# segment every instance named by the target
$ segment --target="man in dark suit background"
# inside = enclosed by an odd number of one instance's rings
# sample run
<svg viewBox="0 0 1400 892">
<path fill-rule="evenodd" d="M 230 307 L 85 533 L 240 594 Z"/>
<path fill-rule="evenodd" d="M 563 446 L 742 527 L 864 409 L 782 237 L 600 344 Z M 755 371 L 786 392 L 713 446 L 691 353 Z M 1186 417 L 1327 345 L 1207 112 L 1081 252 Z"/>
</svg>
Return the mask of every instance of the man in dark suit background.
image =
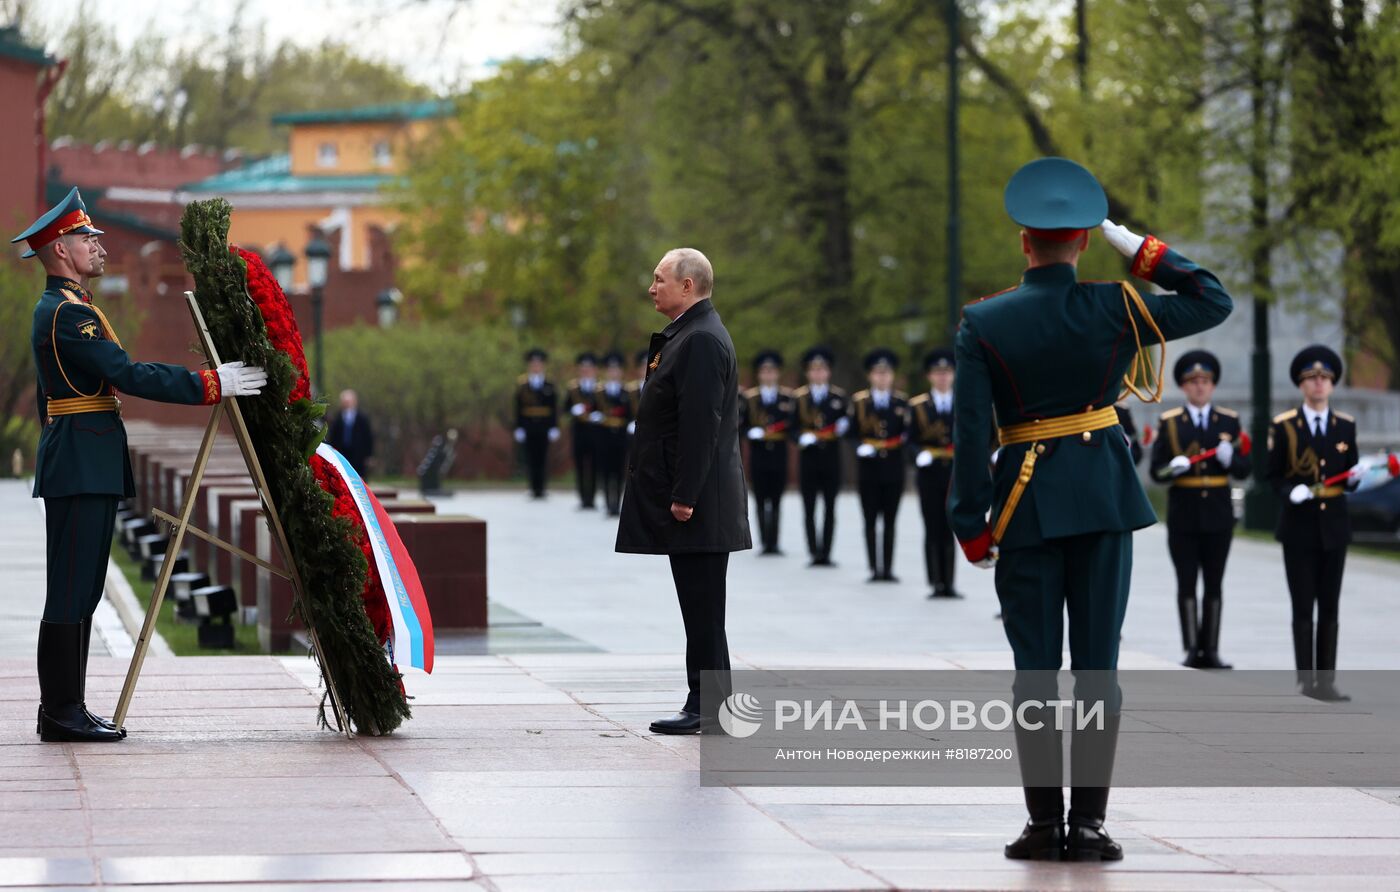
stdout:
<svg viewBox="0 0 1400 892">
<path fill-rule="evenodd" d="M 346 458 L 361 477 L 368 480 L 368 460 L 373 454 L 373 435 L 369 418 L 358 409 L 358 396 L 354 390 L 347 389 L 340 393 L 340 411 L 330 424 L 326 441 Z"/>
<path fill-rule="evenodd" d="M 710 299 L 714 275 L 709 261 L 697 250 L 682 248 L 668 252 L 656 267 L 650 292 L 656 309 L 672 321 L 650 340 L 647 376 L 641 394 L 616 543 L 618 553 L 668 554 L 687 636 L 686 668 L 689 693 L 680 713 L 650 723 L 653 733 L 688 734 L 702 730 L 700 686 L 702 670 L 719 670 L 719 696 L 728 694 L 727 676 L 730 667 L 725 628 L 726 577 L 729 553 L 751 548 L 746 491 L 739 445 L 738 373 L 734 345 Z M 708 722 L 719 704 L 705 702 Z"/>
</svg>

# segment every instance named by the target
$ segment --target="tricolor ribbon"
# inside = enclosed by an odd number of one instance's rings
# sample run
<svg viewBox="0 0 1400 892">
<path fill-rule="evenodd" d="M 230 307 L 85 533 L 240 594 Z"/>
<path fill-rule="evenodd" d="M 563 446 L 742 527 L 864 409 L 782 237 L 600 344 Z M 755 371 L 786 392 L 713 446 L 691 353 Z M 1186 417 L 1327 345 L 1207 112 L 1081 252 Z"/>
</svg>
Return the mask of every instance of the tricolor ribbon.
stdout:
<svg viewBox="0 0 1400 892">
<path fill-rule="evenodd" d="M 386 596 L 392 622 L 390 643 L 393 660 L 404 659 L 409 666 L 431 674 L 434 657 L 434 640 L 432 622 L 425 594 L 414 565 L 384 508 L 346 458 L 331 446 L 323 443 L 316 450 L 341 477 L 354 500 L 366 528 L 375 562 Z"/>
</svg>

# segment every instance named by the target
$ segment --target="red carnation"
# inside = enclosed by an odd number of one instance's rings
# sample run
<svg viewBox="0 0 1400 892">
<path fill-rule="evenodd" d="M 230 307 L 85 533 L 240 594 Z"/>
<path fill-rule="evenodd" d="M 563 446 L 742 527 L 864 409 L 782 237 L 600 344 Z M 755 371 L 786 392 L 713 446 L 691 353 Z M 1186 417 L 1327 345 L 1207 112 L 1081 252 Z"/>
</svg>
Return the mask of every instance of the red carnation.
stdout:
<svg viewBox="0 0 1400 892">
<path fill-rule="evenodd" d="M 235 246 L 230 247 L 246 262 L 248 292 L 262 315 L 270 343 L 291 360 L 298 377 L 292 388 L 288 402 L 293 403 L 310 397 L 309 376 L 302 339 L 293 312 L 283 291 L 258 254 Z"/>
</svg>

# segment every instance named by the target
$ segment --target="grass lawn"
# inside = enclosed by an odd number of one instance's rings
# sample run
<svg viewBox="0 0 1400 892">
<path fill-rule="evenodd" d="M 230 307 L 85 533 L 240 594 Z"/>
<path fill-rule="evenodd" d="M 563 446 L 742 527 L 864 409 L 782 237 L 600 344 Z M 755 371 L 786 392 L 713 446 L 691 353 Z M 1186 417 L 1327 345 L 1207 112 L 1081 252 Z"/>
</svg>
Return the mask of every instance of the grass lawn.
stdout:
<svg viewBox="0 0 1400 892">
<path fill-rule="evenodd" d="M 233 650 L 201 648 L 198 643 L 198 627 L 194 625 L 177 623 L 175 619 L 175 601 L 172 592 L 168 591 L 155 627 L 177 656 L 205 655 L 258 654 L 263 652 L 259 645 L 256 627 L 234 624 L 235 636 L 235 646 Z M 129 556 L 120 543 L 113 541 L 112 557 L 126 577 L 143 609 L 148 610 L 154 587 L 154 582 L 142 581 L 140 564 Z"/>
</svg>

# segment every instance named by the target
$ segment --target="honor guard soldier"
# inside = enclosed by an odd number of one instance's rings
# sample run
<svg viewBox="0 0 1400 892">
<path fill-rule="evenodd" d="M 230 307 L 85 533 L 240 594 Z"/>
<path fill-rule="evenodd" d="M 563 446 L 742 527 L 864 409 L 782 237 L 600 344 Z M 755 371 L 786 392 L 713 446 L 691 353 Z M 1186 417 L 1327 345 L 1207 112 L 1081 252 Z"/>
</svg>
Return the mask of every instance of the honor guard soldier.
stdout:
<svg viewBox="0 0 1400 892">
<path fill-rule="evenodd" d="M 1187 405 L 1163 412 L 1152 452 L 1151 473 L 1154 479 L 1170 486 L 1167 509 L 1168 547 L 1177 575 L 1177 603 L 1186 667 L 1225 670 L 1232 667 L 1219 659 L 1218 648 L 1222 609 L 1222 584 L 1235 522 L 1231 496 L 1231 479 L 1246 480 L 1251 468 L 1237 413 L 1212 404 L 1212 396 L 1219 381 L 1220 365 L 1216 356 L 1202 349 L 1184 353 L 1174 367 L 1174 378 L 1187 396 Z M 1198 612 L 1197 576 L 1203 579 L 1203 594 Z"/>
<path fill-rule="evenodd" d="M 522 444 L 532 498 L 543 499 L 546 491 L 549 444 L 558 440 L 558 399 L 554 384 L 546 379 L 547 352 L 534 347 L 525 354 L 527 370 L 518 380 L 515 394 L 516 424 L 514 435 L 516 442 Z"/>
<path fill-rule="evenodd" d="M 47 272 L 46 286 L 34 309 L 31 342 L 37 377 L 37 398 L 42 429 L 37 452 L 33 496 L 44 498 L 47 536 L 47 596 L 36 649 L 41 698 L 36 729 L 44 741 L 117 741 L 126 735 L 111 722 L 88 711 L 85 704 L 85 681 L 93 613 L 103 596 L 118 501 L 135 495 L 118 393 L 169 403 L 209 406 L 227 397 L 257 395 L 267 380 L 264 370 L 231 361 L 214 370 L 192 372 L 178 365 L 132 362 L 109 322 L 80 281 L 103 275 L 105 254 L 76 187 L 62 201 L 11 242 L 27 241 L 24 259 L 37 256 Z"/>
<path fill-rule="evenodd" d="M 609 517 L 615 517 L 619 515 L 624 470 L 628 449 L 628 431 L 634 418 L 633 395 L 627 391 L 623 380 L 624 360 L 621 354 L 615 351 L 607 353 L 603 359 L 604 381 L 598 400 L 599 410 L 604 414 L 597 433 L 597 465 Z"/>
<path fill-rule="evenodd" d="M 842 484 L 841 440 L 849 430 L 848 399 L 844 390 L 829 384 L 834 357 L 829 349 L 819 346 L 808 349 L 801 358 L 807 383 L 794 392 L 797 418 L 794 429 L 799 449 L 799 482 L 804 508 L 806 538 L 812 566 L 835 566 L 830 557 L 834 532 L 836 499 Z M 823 506 L 822 524 L 817 523 L 817 507 L 819 499 Z"/>
<path fill-rule="evenodd" d="M 783 362 L 781 353 L 766 349 L 755 356 L 753 366 L 758 385 L 743 392 L 740 408 L 740 426 L 749 444 L 749 471 L 759 519 L 761 555 L 780 555 L 779 528 L 781 500 L 787 484 L 789 472 L 789 445 L 795 418 L 795 402 L 792 391 L 780 385 Z"/>
<path fill-rule="evenodd" d="M 930 598 L 957 598 L 962 596 L 953 589 L 954 569 L 954 538 L 948 521 L 946 502 L 952 474 L 953 442 L 953 392 L 955 360 L 952 349 L 938 348 L 927 353 L 924 359 L 924 369 L 930 384 L 930 390 L 910 400 L 911 439 L 925 531 L 924 549 L 927 578 L 931 589 Z"/>
<path fill-rule="evenodd" d="M 576 359 L 577 377 L 568 383 L 566 403 L 573 418 L 572 433 L 572 445 L 577 487 L 583 509 L 590 510 L 595 509 L 597 469 L 597 456 L 598 434 L 604 416 L 599 408 L 597 377 L 597 358 L 592 352 L 582 352 Z"/>
<path fill-rule="evenodd" d="M 1350 699 L 1334 687 L 1338 645 L 1338 610 L 1347 548 L 1352 535 L 1344 493 L 1359 480 L 1355 419 L 1328 406 L 1335 382 L 1342 377 L 1343 364 L 1337 353 L 1322 344 L 1300 350 L 1291 363 L 1290 376 L 1302 392 L 1303 404 L 1274 417 L 1269 436 L 1268 477 L 1283 501 L 1275 536 L 1282 545 L 1285 571 L 1292 607 L 1292 635 L 1300 692 L 1321 700 L 1342 701 Z"/>
<path fill-rule="evenodd" d="M 1043 709 L 1025 717 L 1046 722 L 1038 732 L 1018 721 L 1015 731 L 1029 820 L 1021 836 L 1005 848 L 1007 858 L 1086 861 L 1119 860 L 1123 851 L 1103 830 L 1118 723 L 1119 697 L 1114 675 L 1131 574 L 1132 532 L 1156 522 L 1113 407 L 1124 389 L 1150 402 L 1160 398 L 1161 372 L 1144 348 L 1211 328 L 1229 316 L 1233 302 L 1215 277 L 1152 236 L 1144 238 L 1106 220 L 1107 196 L 1090 171 L 1066 159 L 1043 157 L 1015 173 L 1004 194 L 1008 215 L 1022 227 L 1021 247 L 1029 262 L 1018 287 L 964 306 L 956 341 L 954 476 L 948 507 L 953 528 L 969 560 L 979 567 L 995 567 L 995 584 L 1017 672 L 1014 694 L 1019 706 L 1057 696 L 1054 671 L 1061 668 L 1066 613 L 1072 670 L 1106 670 L 1076 676 L 1075 697 L 1104 705 L 1103 727 L 1072 730 L 1070 803 L 1067 830 L 1061 769 L 1062 738 Z M 1076 263 L 1089 244 L 1089 228 L 1101 225 L 1108 244 L 1132 260 L 1132 273 L 1176 293 L 1140 294 L 1129 282 L 1079 282 Z M 990 437 L 995 426 L 1002 447 L 994 470 L 988 464 Z"/>
<path fill-rule="evenodd" d="M 895 540 L 895 523 L 905 484 L 905 462 L 903 446 L 907 438 L 908 420 L 908 404 L 906 394 L 892 389 L 898 356 L 888 348 L 878 348 L 869 352 L 864 359 L 870 387 L 852 395 L 850 436 L 859 442 L 856 448 L 859 491 L 863 514 L 868 563 L 871 571 L 870 582 L 898 582 L 892 571 Z M 877 523 L 881 526 L 881 548 L 877 549 Z"/>
</svg>

